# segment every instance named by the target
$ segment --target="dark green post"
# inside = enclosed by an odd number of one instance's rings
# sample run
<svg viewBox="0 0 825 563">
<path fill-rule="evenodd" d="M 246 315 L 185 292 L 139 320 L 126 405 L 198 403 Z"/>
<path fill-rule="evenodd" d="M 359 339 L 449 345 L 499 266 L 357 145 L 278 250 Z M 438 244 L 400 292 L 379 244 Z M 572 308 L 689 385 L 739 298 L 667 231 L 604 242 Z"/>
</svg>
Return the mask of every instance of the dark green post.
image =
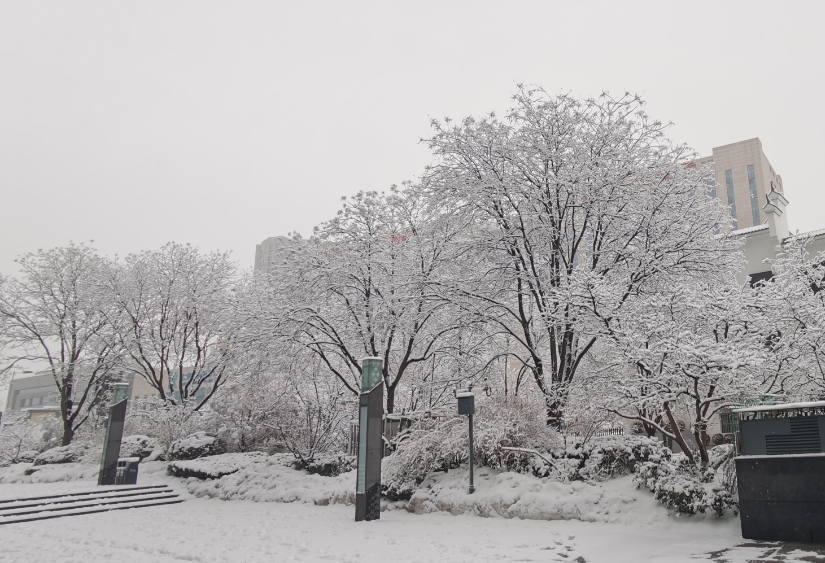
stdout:
<svg viewBox="0 0 825 563">
<path fill-rule="evenodd" d="M 359 432 L 357 466 L 356 507 L 355 521 L 380 519 L 381 462 L 383 454 L 383 380 L 382 375 L 383 359 L 371 357 L 362 359 L 362 382 L 359 403 Z"/>
<path fill-rule="evenodd" d="M 125 419 L 129 385 L 124 383 L 115 383 L 113 387 L 111 402 L 107 424 L 99 475 L 98 485 L 115 485 L 117 467 Z"/>
</svg>

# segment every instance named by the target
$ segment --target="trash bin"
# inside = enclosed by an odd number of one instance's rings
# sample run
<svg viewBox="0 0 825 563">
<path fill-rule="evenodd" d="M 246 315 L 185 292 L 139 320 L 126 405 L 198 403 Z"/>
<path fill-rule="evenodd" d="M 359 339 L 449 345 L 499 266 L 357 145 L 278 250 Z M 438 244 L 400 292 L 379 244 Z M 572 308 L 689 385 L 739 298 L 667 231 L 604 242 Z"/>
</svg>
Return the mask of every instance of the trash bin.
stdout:
<svg viewBox="0 0 825 563">
<path fill-rule="evenodd" d="M 115 483 L 117 485 L 136 485 L 137 483 L 138 469 L 140 458 L 136 457 L 130 458 L 119 458 L 117 463 Z"/>
</svg>

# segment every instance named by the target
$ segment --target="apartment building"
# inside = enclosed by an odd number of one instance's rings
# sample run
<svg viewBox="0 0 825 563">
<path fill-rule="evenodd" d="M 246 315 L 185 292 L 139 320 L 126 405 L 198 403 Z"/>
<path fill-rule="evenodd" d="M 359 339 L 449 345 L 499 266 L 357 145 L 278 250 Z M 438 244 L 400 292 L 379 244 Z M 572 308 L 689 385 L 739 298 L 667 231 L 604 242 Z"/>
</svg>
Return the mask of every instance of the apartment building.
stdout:
<svg viewBox="0 0 825 563">
<path fill-rule="evenodd" d="M 773 168 L 762 149 L 761 141 L 757 138 L 712 148 L 712 156 L 703 157 L 694 161 L 697 166 L 711 165 L 714 169 L 717 186 L 709 186 L 712 194 L 719 198 L 724 205 L 730 206 L 730 212 L 735 221 L 735 229 L 740 230 L 765 223 L 766 217 L 762 209 L 773 184 L 774 191 L 784 195 L 784 188 L 781 176 Z"/>
<path fill-rule="evenodd" d="M 273 268 L 283 264 L 287 257 L 289 247 L 293 244 L 292 240 L 284 236 L 268 237 L 260 244 L 256 245 L 256 253 L 255 257 L 254 270 L 269 273 Z"/>
</svg>

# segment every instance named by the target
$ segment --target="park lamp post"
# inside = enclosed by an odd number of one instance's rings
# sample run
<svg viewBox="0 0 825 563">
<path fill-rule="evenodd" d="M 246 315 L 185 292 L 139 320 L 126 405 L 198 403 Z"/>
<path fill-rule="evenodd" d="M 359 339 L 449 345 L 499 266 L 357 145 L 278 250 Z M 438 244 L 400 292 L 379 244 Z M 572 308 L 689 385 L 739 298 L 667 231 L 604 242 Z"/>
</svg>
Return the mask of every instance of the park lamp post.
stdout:
<svg viewBox="0 0 825 563">
<path fill-rule="evenodd" d="M 468 390 L 457 390 L 455 393 L 457 400 L 459 415 L 467 415 L 469 420 L 469 494 L 473 494 L 475 490 L 473 477 L 474 459 L 473 417 L 475 413 L 474 394 L 471 390 L 473 385 L 470 385 Z"/>
<path fill-rule="evenodd" d="M 383 359 L 376 357 L 362 358 L 362 380 L 359 401 L 359 420 L 357 466 L 356 507 L 355 521 L 380 520 L 381 462 L 383 454 Z"/>
</svg>

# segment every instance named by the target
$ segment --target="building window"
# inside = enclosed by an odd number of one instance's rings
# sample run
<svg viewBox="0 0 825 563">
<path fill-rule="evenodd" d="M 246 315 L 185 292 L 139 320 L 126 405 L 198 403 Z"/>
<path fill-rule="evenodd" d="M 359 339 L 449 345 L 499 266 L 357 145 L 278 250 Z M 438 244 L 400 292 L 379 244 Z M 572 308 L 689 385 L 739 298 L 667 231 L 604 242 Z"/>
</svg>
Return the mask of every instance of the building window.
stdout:
<svg viewBox="0 0 825 563">
<path fill-rule="evenodd" d="M 747 168 L 751 203 L 753 218 L 753 224 L 758 226 L 761 222 L 760 219 L 755 172 L 753 165 L 748 165 Z"/>
<path fill-rule="evenodd" d="M 730 434 L 731 432 L 730 415 L 730 411 L 723 411 L 719 413 L 721 434 Z"/>
<path fill-rule="evenodd" d="M 732 170 L 726 170 L 725 175 L 727 194 L 728 203 L 730 207 L 731 214 L 735 224 L 737 221 L 736 203 L 735 200 L 733 183 L 732 174 Z"/>
</svg>

